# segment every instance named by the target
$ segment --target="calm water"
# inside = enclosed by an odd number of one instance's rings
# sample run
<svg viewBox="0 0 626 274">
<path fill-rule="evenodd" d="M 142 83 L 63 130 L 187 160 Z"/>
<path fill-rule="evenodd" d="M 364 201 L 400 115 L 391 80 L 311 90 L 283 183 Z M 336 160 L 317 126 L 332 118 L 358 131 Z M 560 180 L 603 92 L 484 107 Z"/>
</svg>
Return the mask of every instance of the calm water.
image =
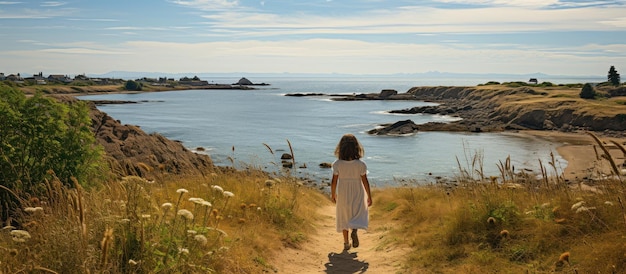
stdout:
<svg viewBox="0 0 626 274">
<path fill-rule="evenodd" d="M 453 117 L 434 115 L 390 115 L 386 111 L 430 104 L 425 102 L 385 101 L 336 102 L 324 97 L 296 97 L 282 96 L 287 93 L 369 93 L 391 88 L 405 93 L 412 86 L 429 85 L 444 85 L 444 82 L 401 79 L 250 79 L 254 82 L 266 82 L 272 85 L 255 90 L 199 90 L 82 96 L 85 100 L 124 100 L 143 101 L 139 104 L 104 105 L 97 107 L 123 123 L 139 125 L 147 133 L 157 132 L 168 138 L 181 141 L 190 150 L 203 147 L 217 165 L 230 166 L 232 157 L 238 166 L 251 165 L 272 171 L 277 170 L 276 163 L 282 153 L 289 152 L 288 140 L 292 146 L 298 167 L 305 164 L 308 168 L 297 168 L 297 174 L 320 180 L 329 178 L 331 170 L 318 168 L 319 163 L 334 161 L 333 151 L 343 133 L 354 133 L 363 144 L 371 182 L 375 186 L 398 185 L 402 180 L 414 179 L 421 183 L 434 181 L 434 176 L 453 177 L 459 173 L 457 158 L 464 168 L 469 168 L 471 159 L 475 155 L 481 155 L 484 171 L 489 175 L 499 175 L 497 164 L 510 156 L 516 170 L 526 168 L 537 170 L 539 159 L 545 164 L 550 160 L 550 152 L 556 153 L 556 145 L 539 139 L 496 133 L 470 133 L 420 132 L 414 135 L 398 137 L 369 136 L 365 132 L 381 124 L 410 119 L 418 124 L 433 121 L 453 121 Z M 482 80 L 466 80 L 446 85 L 473 85 L 486 82 Z M 210 79 L 220 83 L 232 83 L 239 79 Z M 558 164 L 564 169 L 567 162 L 557 156 Z M 274 152 L 273 156 L 264 144 L 268 145 Z"/>
</svg>

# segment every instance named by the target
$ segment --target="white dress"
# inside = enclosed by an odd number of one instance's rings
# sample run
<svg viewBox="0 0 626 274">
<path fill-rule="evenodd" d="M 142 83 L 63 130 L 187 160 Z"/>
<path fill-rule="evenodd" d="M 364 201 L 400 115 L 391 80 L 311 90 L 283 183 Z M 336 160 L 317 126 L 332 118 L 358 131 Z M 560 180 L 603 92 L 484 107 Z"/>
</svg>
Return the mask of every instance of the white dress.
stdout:
<svg viewBox="0 0 626 274">
<path fill-rule="evenodd" d="M 361 175 L 365 175 L 367 172 L 366 164 L 360 160 L 353 160 L 349 161 L 341 160 L 337 160 L 332 164 L 333 175 L 338 175 L 336 194 L 336 227 L 338 232 L 351 229 L 367 229 L 369 220 L 366 191 L 361 180 Z"/>
</svg>

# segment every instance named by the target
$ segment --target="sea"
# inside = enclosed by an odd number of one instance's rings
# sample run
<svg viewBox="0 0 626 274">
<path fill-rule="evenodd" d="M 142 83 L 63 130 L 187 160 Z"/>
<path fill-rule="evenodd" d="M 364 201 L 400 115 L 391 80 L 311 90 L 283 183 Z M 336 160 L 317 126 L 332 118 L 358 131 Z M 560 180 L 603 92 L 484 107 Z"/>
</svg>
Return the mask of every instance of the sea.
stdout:
<svg viewBox="0 0 626 274">
<path fill-rule="evenodd" d="M 272 173 L 286 173 L 323 184 L 328 184 L 332 171 L 319 165 L 335 161 L 334 150 L 342 134 L 352 133 L 359 139 L 365 150 L 364 160 L 368 167 L 368 178 L 374 187 L 391 187 L 412 184 L 429 184 L 444 180 L 454 180 L 467 171 L 477 178 L 479 172 L 485 176 L 500 176 L 500 169 L 508 159 L 516 171 L 540 173 L 540 162 L 551 172 L 561 172 L 568 164 L 556 151 L 558 144 L 521 134 L 498 133 L 442 132 L 422 132 L 401 136 L 370 136 L 367 131 L 385 124 L 409 119 L 418 124 L 430 122 L 451 122 L 460 118 L 443 115 L 417 114 L 390 114 L 389 111 L 429 105 L 435 103 L 415 101 L 333 101 L 329 95 L 298 97 L 284 95 L 296 93 L 347 94 L 377 93 L 384 89 L 393 89 L 403 93 L 416 86 L 472 86 L 490 81 L 507 81 L 507 79 L 440 79 L 423 79 L 395 77 L 269 77 L 256 79 L 249 78 L 252 82 L 270 84 L 265 86 L 255 86 L 255 90 L 189 90 L 79 96 L 83 100 L 115 100 L 136 101 L 138 104 L 116 104 L 98 105 L 99 109 L 125 124 L 139 125 L 146 133 L 158 133 L 170 139 L 179 141 L 188 149 L 198 153 L 208 154 L 216 165 L 240 168 L 259 168 Z M 280 159 L 283 153 L 293 154 L 296 164 L 293 168 L 285 170 Z M 582 83 L 597 79 L 559 79 L 542 80 L 554 83 Z M 224 77 L 208 80 L 215 83 L 235 83 L 240 79 Z M 556 171 L 547 164 L 555 159 Z"/>
</svg>

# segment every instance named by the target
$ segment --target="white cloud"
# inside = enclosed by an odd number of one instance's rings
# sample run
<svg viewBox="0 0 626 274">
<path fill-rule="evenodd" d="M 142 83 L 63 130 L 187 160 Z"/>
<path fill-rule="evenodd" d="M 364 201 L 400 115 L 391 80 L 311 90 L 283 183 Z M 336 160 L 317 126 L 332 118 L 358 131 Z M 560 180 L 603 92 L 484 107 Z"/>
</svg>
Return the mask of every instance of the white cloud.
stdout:
<svg viewBox="0 0 626 274">
<path fill-rule="evenodd" d="M 74 54 L 85 55 L 116 55 L 123 54 L 123 52 L 116 52 L 105 50 L 100 50 L 84 48 L 58 48 L 56 49 L 47 49 L 39 50 L 40 52 L 49 53 L 54 53 L 69 54 L 76 55 Z"/>
<path fill-rule="evenodd" d="M 230 11 L 202 16 L 211 21 L 206 23 L 212 26 L 209 30 L 216 35 L 228 34 L 254 37 L 296 34 L 390 34 L 465 33 L 491 33 L 541 31 L 575 31 L 596 30 L 601 31 L 622 30 L 626 21 L 623 16 L 626 12 L 626 8 L 544 9 L 537 9 L 514 7 L 508 7 L 464 9 L 441 9 L 421 7 L 405 7 L 400 9 L 375 11 L 363 14 L 336 17 L 300 14 L 294 15 L 284 15 Z"/>
<path fill-rule="evenodd" d="M 541 7 L 553 5 L 560 2 L 557 0 L 440 0 L 436 2 L 455 4 L 485 5 L 486 6 L 510 6 L 533 7 Z"/>
<path fill-rule="evenodd" d="M 67 2 L 47 1 L 49 2 L 42 2 L 41 5 L 43 7 L 54 7 L 63 6 L 67 4 Z"/>
<path fill-rule="evenodd" d="M 176 4 L 201 10 L 210 11 L 214 11 L 214 10 L 235 8 L 240 5 L 238 0 L 191 0 L 187 1 L 181 0 L 172 0 L 169 2 Z"/>
</svg>

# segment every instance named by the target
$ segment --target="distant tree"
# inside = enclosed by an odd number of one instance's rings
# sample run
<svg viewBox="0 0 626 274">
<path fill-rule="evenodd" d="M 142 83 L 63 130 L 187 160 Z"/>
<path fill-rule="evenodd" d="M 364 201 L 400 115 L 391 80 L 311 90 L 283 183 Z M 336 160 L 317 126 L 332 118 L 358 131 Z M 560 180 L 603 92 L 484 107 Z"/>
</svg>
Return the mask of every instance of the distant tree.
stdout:
<svg viewBox="0 0 626 274">
<path fill-rule="evenodd" d="M 615 86 L 619 86 L 620 84 L 620 75 L 617 71 L 614 66 L 611 66 L 608 73 L 608 80 L 611 84 Z"/>
<path fill-rule="evenodd" d="M 582 87 L 579 97 L 585 99 L 592 99 L 595 97 L 596 93 L 593 87 L 588 83 L 587 83 Z"/>
<path fill-rule="evenodd" d="M 200 81 L 200 78 L 198 76 L 195 76 L 191 79 L 195 81 Z"/>
<path fill-rule="evenodd" d="M 141 83 L 135 82 L 137 81 L 128 80 L 125 85 L 125 89 L 131 91 L 140 91 L 142 90 L 142 86 Z"/>
</svg>

